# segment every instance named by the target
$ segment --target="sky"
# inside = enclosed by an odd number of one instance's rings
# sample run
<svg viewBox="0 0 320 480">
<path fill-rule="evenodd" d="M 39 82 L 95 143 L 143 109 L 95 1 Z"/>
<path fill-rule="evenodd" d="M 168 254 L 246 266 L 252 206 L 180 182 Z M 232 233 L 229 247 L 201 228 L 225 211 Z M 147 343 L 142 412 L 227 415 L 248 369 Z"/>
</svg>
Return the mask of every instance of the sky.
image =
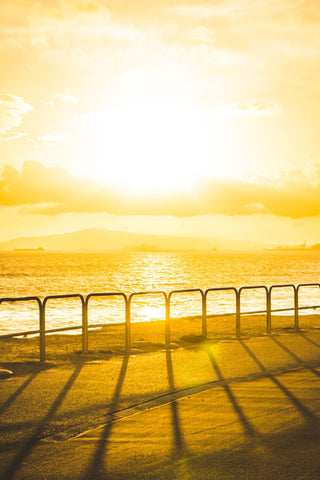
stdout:
<svg viewBox="0 0 320 480">
<path fill-rule="evenodd" d="M 320 152 L 319 129 L 320 95 L 320 4 L 316 1 L 292 0 L 215 0 L 208 1 L 127 0 L 0 0 L 0 242 L 16 237 L 69 232 L 92 227 L 141 233 L 239 239 L 274 244 L 320 243 Z"/>
</svg>

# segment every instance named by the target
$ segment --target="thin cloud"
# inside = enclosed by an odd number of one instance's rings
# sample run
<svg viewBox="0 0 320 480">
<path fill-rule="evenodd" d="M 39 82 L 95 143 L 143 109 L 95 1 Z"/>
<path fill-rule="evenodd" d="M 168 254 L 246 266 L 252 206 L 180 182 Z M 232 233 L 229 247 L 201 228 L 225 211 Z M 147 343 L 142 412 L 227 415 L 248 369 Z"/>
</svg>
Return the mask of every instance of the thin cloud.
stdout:
<svg viewBox="0 0 320 480">
<path fill-rule="evenodd" d="M 40 137 L 37 139 L 47 143 L 56 142 L 60 142 L 66 140 L 66 139 L 71 137 L 71 135 L 70 134 L 66 134 L 59 133 L 55 134 L 46 134 Z"/>
<path fill-rule="evenodd" d="M 124 73 L 120 75 L 120 79 L 121 81 L 130 82 L 140 82 L 147 81 L 155 77 L 155 72 L 150 71 L 146 70 L 139 70 L 135 69 L 137 70 L 131 70 Z"/>
<path fill-rule="evenodd" d="M 216 43 L 216 39 L 214 29 L 203 26 L 197 26 L 191 30 L 191 38 L 196 41 L 202 43 L 212 45 Z"/>
<path fill-rule="evenodd" d="M 80 100 L 76 97 L 72 95 L 68 94 L 56 94 L 56 98 L 62 102 L 66 103 L 70 103 L 77 104 L 79 101 Z"/>
<path fill-rule="evenodd" d="M 280 12 L 284 10 L 304 9 L 303 8 L 298 0 L 289 1 L 269 0 L 255 0 L 255 3 L 250 0 L 242 0 L 240 3 L 239 0 L 226 0 L 215 5 L 202 4 L 192 5 L 172 6 L 165 8 L 168 12 L 174 15 L 182 17 L 201 19 L 214 19 L 218 17 L 241 17 L 254 15 L 258 13 L 263 9 L 267 8 L 270 12 Z"/>
<path fill-rule="evenodd" d="M 273 115 L 277 115 L 281 112 L 281 108 L 279 104 L 263 99 L 250 99 L 250 100 L 239 102 L 232 105 L 233 111 L 241 115 L 254 115 L 258 116 Z"/>
<path fill-rule="evenodd" d="M 165 8 L 168 12 L 174 15 L 182 17 L 187 17 L 199 19 L 205 19 L 214 18 L 220 16 L 224 16 L 227 14 L 234 13 L 232 12 L 237 11 L 237 7 L 221 5 L 210 6 L 208 5 L 186 5 L 182 6 L 172 6 Z"/>
<path fill-rule="evenodd" d="M 20 132 L 10 132 L 0 135 L 0 139 L 3 141 L 10 141 L 15 140 L 19 138 L 27 136 L 26 135 L 26 133 Z"/>
<path fill-rule="evenodd" d="M 250 99 L 238 102 L 228 105 L 220 105 L 216 106 L 213 110 L 213 115 L 216 116 L 273 116 L 278 115 L 282 113 L 282 108 L 280 104 L 264 99 Z"/>
<path fill-rule="evenodd" d="M 18 132 L 12 132 L 12 129 L 21 125 L 23 115 L 24 115 L 34 109 L 32 106 L 24 101 L 23 98 L 9 94 L 4 93 L 0 95 L 0 139 L 6 140 L 11 139 L 14 137 L 17 138 L 23 135 Z"/>
<path fill-rule="evenodd" d="M 94 181 L 73 176 L 68 170 L 58 167 L 45 167 L 38 162 L 26 161 L 20 173 L 14 166 L 6 165 L 0 178 L 0 206 L 23 206 L 25 212 L 37 214 L 54 215 L 65 213 L 95 213 L 102 212 L 126 215 L 168 215 L 182 217 L 219 214 L 228 216 L 237 215 L 270 214 L 282 217 L 300 218 L 320 215 L 320 169 L 317 170 L 318 182 L 311 184 L 306 176 L 301 172 L 294 172 L 293 176 L 280 177 L 277 182 L 258 183 L 253 181 L 249 182 L 234 178 L 220 179 L 207 179 L 198 184 L 192 192 L 177 192 L 173 194 L 159 194 L 134 196 Z"/>
</svg>

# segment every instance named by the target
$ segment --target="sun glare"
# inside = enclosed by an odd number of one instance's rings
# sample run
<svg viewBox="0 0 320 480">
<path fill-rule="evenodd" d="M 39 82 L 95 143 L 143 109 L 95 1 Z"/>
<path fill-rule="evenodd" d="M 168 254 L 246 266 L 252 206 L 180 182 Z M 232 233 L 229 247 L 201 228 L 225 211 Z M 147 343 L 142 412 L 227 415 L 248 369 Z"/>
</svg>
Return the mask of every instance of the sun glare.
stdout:
<svg viewBox="0 0 320 480">
<path fill-rule="evenodd" d="M 81 138 L 82 152 L 82 165 L 77 164 L 77 172 L 84 176 L 88 176 L 111 183 L 134 192 L 162 191 L 168 191 L 176 189 L 189 189 L 199 177 L 224 175 L 223 162 L 218 161 L 217 148 L 218 141 L 214 146 L 215 137 L 213 125 L 206 113 L 198 107 L 186 105 L 167 103 L 162 103 L 143 105 L 136 105 L 114 108 L 95 113 L 84 115 L 82 128 L 87 132 Z"/>
</svg>

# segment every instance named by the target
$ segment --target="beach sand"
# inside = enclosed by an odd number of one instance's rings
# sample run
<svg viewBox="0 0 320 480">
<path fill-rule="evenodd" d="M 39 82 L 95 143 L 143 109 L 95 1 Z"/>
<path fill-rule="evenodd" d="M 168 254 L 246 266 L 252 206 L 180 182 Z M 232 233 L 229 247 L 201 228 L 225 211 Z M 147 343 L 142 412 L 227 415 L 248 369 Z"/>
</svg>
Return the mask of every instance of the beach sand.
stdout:
<svg viewBox="0 0 320 480">
<path fill-rule="evenodd" d="M 90 353 L 108 358 L 112 355 L 117 355 L 125 353 L 125 328 L 123 324 L 89 329 L 88 340 L 88 348 Z M 46 334 L 46 360 L 58 362 L 72 362 L 82 350 L 81 328 L 70 333 Z M 131 323 L 132 349 L 140 353 L 158 350 L 164 347 L 165 341 L 165 321 L 160 321 Z M 1 355 L 0 362 L 4 363 L 14 361 L 34 361 L 39 359 L 39 336 L 26 336 L 1 340 Z M 187 347 L 202 340 L 202 317 L 186 317 L 184 318 L 172 318 L 170 326 L 170 339 L 171 345 L 183 346 Z M 207 316 L 207 334 L 208 340 L 234 339 L 236 332 L 236 319 L 234 314 L 226 316 Z M 241 337 L 266 335 L 266 315 L 249 315 L 241 317 Z M 272 333 L 294 332 L 294 316 L 272 315 Z M 299 325 L 302 330 L 315 329 L 320 328 L 320 314 L 313 314 L 300 316 Z"/>
<path fill-rule="evenodd" d="M 124 327 L 120 326 L 91 331 L 89 337 L 89 354 L 81 355 L 81 337 L 77 335 L 50 335 L 47 339 L 47 363 L 38 362 L 38 338 L 2 340 L 1 366 L 14 372 L 11 378 L 0 381 L 0 477 L 6 479 L 248 479 L 318 479 L 320 475 L 319 447 L 320 429 L 320 331 L 315 328 L 293 333 L 289 324 L 272 335 L 245 335 L 239 340 L 231 333 L 203 340 L 201 336 L 201 320 L 179 320 L 172 323 L 172 344 L 166 349 L 164 345 L 164 323 L 136 324 L 132 327 L 133 345 L 130 353 L 124 350 Z M 314 324 L 316 318 L 309 318 L 305 323 Z"/>
</svg>

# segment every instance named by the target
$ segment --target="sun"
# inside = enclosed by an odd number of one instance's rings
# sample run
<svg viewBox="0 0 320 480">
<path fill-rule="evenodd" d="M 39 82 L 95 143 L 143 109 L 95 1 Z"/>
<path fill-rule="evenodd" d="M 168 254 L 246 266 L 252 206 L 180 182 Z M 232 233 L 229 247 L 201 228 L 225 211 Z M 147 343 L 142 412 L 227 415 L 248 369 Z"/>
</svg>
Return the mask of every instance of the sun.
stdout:
<svg viewBox="0 0 320 480">
<path fill-rule="evenodd" d="M 217 161 L 217 150 L 214 140 L 214 128 L 209 118 L 202 109 L 194 105 L 154 102 L 146 104 L 135 104 L 110 108 L 97 113 L 86 114 L 83 119 L 81 142 L 81 159 L 77 161 L 77 173 L 86 176 L 104 181 L 133 192 L 164 192 L 179 189 L 190 189 L 200 177 L 224 173 L 218 169 L 221 163 Z"/>
</svg>

